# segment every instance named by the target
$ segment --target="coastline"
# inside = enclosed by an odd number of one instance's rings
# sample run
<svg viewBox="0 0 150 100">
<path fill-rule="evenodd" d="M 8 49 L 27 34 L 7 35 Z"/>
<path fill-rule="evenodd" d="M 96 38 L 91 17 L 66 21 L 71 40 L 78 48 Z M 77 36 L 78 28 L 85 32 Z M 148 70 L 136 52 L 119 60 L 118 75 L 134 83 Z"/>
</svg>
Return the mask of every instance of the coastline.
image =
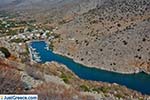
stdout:
<svg viewBox="0 0 150 100">
<path fill-rule="evenodd" d="M 31 42 L 38 41 L 38 40 L 28 41 L 27 44 L 29 50 L 30 60 L 31 61 L 31 64 L 34 64 L 34 63 L 39 63 L 34 60 L 33 60 L 32 52 L 30 47 L 31 45 L 30 44 Z M 40 40 L 39 41 L 40 41 Z"/>
<path fill-rule="evenodd" d="M 30 47 L 30 43 L 32 42 L 28 42 L 27 44 L 29 51 L 30 59 L 31 63 L 34 62 L 32 55 L 31 48 Z"/>
<path fill-rule="evenodd" d="M 139 69 L 135 71 L 126 72 L 116 71 L 108 69 L 102 67 L 90 65 L 91 64 L 86 64 L 83 62 L 78 60 L 71 56 L 69 56 L 66 54 L 64 54 L 55 50 L 51 52 L 54 52 L 52 53 L 58 54 L 62 56 L 67 57 L 71 59 L 75 62 L 85 66 L 87 67 L 94 68 L 102 70 L 109 71 L 116 73 L 123 74 L 137 74 L 141 72 L 143 72 L 147 74 L 149 74 L 149 73 L 142 71 Z"/>
<path fill-rule="evenodd" d="M 125 86 L 133 90 L 139 91 L 144 94 L 150 93 L 149 92 L 150 88 L 149 85 L 150 79 L 149 81 L 150 76 L 147 74 L 143 72 L 140 72 L 136 74 L 134 73 L 122 73 L 109 70 L 99 68 L 88 66 L 77 60 L 75 60 L 71 57 L 67 56 L 66 55 L 56 51 L 51 50 L 47 51 L 50 53 L 51 57 L 55 56 L 53 57 L 57 59 L 44 60 L 42 64 L 47 64 L 48 62 L 52 62 L 54 61 L 61 65 L 62 64 L 67 66 L 67 70 L 68 68 L 70 69 L 78 76 L 83 79 L 95 81 L 99 81 L 117 84 Z M 40 44 L 34 47 L 37 48 L 39 50 L 42 48 L 44 48 L 46 45 L 47 44 L 43 45 L 42 43 L 42 47 L 39 46 Z M 48 54 L 45 53 L 41 56 L 44 57 L 50 54 Z M 44 51 L 37 51 L 41 54 Z M 141 85 L 145 86 L 141 88 L 140 87 Z M 132 83 L 127 83 L 129 82 L 126 80 L 128 80 Z M 143 76 L 145 76 L 145 77 L 143 80 Z M 58 60 L 59 58 L 60 56 L 60 60 Z M 47 55 L 44 55 L 45 54 Z M 97 77 L 98 76 L 100 77 Z M 135 85 L 136 84 L 138 85 Z"/>
<path fill-rule="evenodd" d="M 54 49 L 52 52 L 56 54 L 58 54 L 62 56 L 67 57 L 71 59 L 75 62 L 90 68 L 94 68 L 106 71 L 108 71 L 121 74 L 137 74 L 143 72 L 147 74 L 150 74 L 150 73 L 144 71 L 139 69 L 139 68 L 136 70 L 131 70 L 127 72 L 128 71 L 123 71 L 125 72 L 121 71 L 113 70 L 102 67 L 90 65 L 91 64 L 87 64 L 79 60 L 75 59 L 75 58 L 64 53 L 62 53 Z M 47 43 L 45 44 L 49 44 L 49 42 L 45 40 L 32 40 L 34 41 L 29 41 L 28 44 L 32 42 L 41 41 L 43 41 Z M 30 54 L 31 63 L 39 63 L 35 61 L 32 59 L 32 54 Z M 30 49 L 29 51 L 32 53 Z"/>
</svg>

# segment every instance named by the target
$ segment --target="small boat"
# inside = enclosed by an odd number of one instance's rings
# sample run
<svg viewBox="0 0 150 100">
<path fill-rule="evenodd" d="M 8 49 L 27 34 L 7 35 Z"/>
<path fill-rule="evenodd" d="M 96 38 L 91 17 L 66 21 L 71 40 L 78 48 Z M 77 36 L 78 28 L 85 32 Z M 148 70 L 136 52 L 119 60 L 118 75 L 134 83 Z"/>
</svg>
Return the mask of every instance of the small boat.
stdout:
<svg viewBox="0 0 150 100">
<path fill-rule="evenodd" d="M 33 54 L 38 55 L 40 54 L 37 52 L 33 52 Z"/>
<path fill-rule="evenodd" d="M 36 56 L 35 59 L 40 59 L 41 57 L 40 56 Z"/>
<path fill-rule="evenodd" d="M 44 47 L 44 49 L 49 50 L 49 49 L 48 45 L 47 47 Z"/>
<path fill-rule="evenodd" d="M 33 55 L 35 59 L 38 58 L 38 59 L 41 58 L 41 57 L 35 54 Z"/>
<path fill-rule="evenodd" d="M 40 62 L 42 61 L 38 58 L 36 58 L 35 60 L 36 62 Z"/>
<path fill-rule="evenodd" d="M 31 51 L 35 51 L 36 49 L 31 47 Z"/>
</svg>

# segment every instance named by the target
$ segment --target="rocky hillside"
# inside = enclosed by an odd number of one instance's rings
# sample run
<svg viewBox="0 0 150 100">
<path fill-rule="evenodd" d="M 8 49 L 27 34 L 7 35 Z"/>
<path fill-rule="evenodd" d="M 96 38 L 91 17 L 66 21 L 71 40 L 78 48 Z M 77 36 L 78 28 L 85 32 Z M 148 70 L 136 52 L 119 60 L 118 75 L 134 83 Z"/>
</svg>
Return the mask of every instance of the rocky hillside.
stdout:
<svg viewBox="0 0 150 100">
<path fill-rule="evenodd" d="M 66 66 L 53 62 L 40 65 L 39 64 L 31 65 L 27 65 L 20 63 L 1 58 L 0 61 L 0 83 L 1 81 L 0 90 L 0 94 L 21 94 L 19 93 L 27 94 L 31 94 L 31 93 L 40 95 L 39 96 L 39 100 L 90 100 L 101 100 L 99 99 L 106 100 L 115 100 L 119 99 L 128 100 L 139 100 L 137 99 L 144 100 L 148 100 L 149 96 L 143 95 L 135 91 L 127 89 L 126 87 L 120 86 L 116 84 L 111 84 L 99 82 L 95 82 L 87 81 L 80 79 L 74 74 L 69 70 L 68 70 Z"/>
<path fill-rule="evenodd" d="M 64 19 L 70 20 L 76 16 L 86 12 L 90 10 L 90 9 L 94 9 L 97 6 L 102 4 L 104 0 L 33 0 L 12 0 L 8 2 L 8 1 L 3 2 L 3 0 L 0 0 L 3 4 L 1 10 L 4 10 L 15 13 L 19 13 L 22 17 L 23 19 L 28 18 L 35 18 L 37 21 L 42 22 L 49 23 L 54 22 L 58 22 L 63 20 Z M 5 3 L 5 7 L 4 5 Z"/>
<path fill-rule="evenodd" d="M 61 39 L 54 41 L 55 49 L 57 52 L 68 56 L 75 59 L 81 63 L 91 66 L 95 66 L 98 68 L 124 73 L 132 73 L 141 71 L 150 72 L 150 35 L 150 0 L 104 0 L 103 4 L 99 5 L 95 8 L 77 17 L 72 21 L 68 23 L 63 24 L 57 32 L 59 34 L 61 34 Z"/>
</svg>

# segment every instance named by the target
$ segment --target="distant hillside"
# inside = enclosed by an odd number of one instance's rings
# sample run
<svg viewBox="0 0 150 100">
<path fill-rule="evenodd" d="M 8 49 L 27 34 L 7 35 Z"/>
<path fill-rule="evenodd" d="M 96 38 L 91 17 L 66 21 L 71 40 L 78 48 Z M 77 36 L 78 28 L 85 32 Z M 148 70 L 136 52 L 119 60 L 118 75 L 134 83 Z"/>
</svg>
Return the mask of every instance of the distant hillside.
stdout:
<svg viewBox="0 0 150 100">
<path fill-rule="evenodd" d="M 12 3 L 14 0 L 0 0 L 0 6 L 4 6 L 3 7 L 8 4 Z"/>
<path fill-rule="evenodd" d="M 76 16 L 76 15 L 84 13 L 90 10 L 90 9 L 94 9 L 96 6 L 101 5 L 103 0 L 14 0 L 7 2 L 7 5 L 2 7 L 3 9 L 7 9 L 7 11 L 18 12 L 23 13 L 24 17 L 30 17 L 32 14 L 35 19 L 39 19 L 40 21 L 44 19 L 45 20 L 51 21 L 55 21 L 65 18 L 63 17 L 68 18 Z"/>
</svg>

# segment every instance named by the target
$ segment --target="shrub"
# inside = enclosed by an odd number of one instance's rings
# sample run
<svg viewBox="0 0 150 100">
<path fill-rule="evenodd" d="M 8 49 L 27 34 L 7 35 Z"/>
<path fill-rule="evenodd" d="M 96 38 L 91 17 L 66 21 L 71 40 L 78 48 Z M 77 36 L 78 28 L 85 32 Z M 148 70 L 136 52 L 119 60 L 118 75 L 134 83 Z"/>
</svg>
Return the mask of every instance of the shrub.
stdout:
<svg viewBox="0 0 150 100">
<path fill-rule="evenodd" d="M 86 85 L 81 85 L 80 87 L 83 91 L 88 92 L 90 91 L 89 87 Z"/>
<path fill-rule="evenodd" d="M 68 75 L 66 75 L 63 73 L 62 72 L 61 77 L 65 83 L 69 83 L 69 78 L 66 76 Z"/>
<path fill-rule="evenodd" d="M 17 38 L 19 39 L 12 39 L 11 42 L 20 43 L 21 42 L 25 42 L 27 40 L 21 39 Z"/>
<path fill-rule="evenodd" d="M 118 93 L 114 95 L 116 96 L 116 97 L 120 99 L 120 98 L 124 98 L 125 97 L 121 94 Z"/>
<path fill-rule="evenodd" d="M 1 47 L 0 46 L 0 50 L 3 54 L 4 52 L 5 57 L 7 58 L 11 56 L 11 55 L 7 48 Z"/>
<path fill-rule="evenodd" d="M 103 93 L 107 93 L 109 89 L 110 88 L 105 87 L 101 87 L 100 89 Z"/>
<path fill-rule="evenodd" d="M 92 91 L 94 91 L 98 93 L 100 93 L 100 89 L 98 88 L 93 88 Z"/>
</svg>

